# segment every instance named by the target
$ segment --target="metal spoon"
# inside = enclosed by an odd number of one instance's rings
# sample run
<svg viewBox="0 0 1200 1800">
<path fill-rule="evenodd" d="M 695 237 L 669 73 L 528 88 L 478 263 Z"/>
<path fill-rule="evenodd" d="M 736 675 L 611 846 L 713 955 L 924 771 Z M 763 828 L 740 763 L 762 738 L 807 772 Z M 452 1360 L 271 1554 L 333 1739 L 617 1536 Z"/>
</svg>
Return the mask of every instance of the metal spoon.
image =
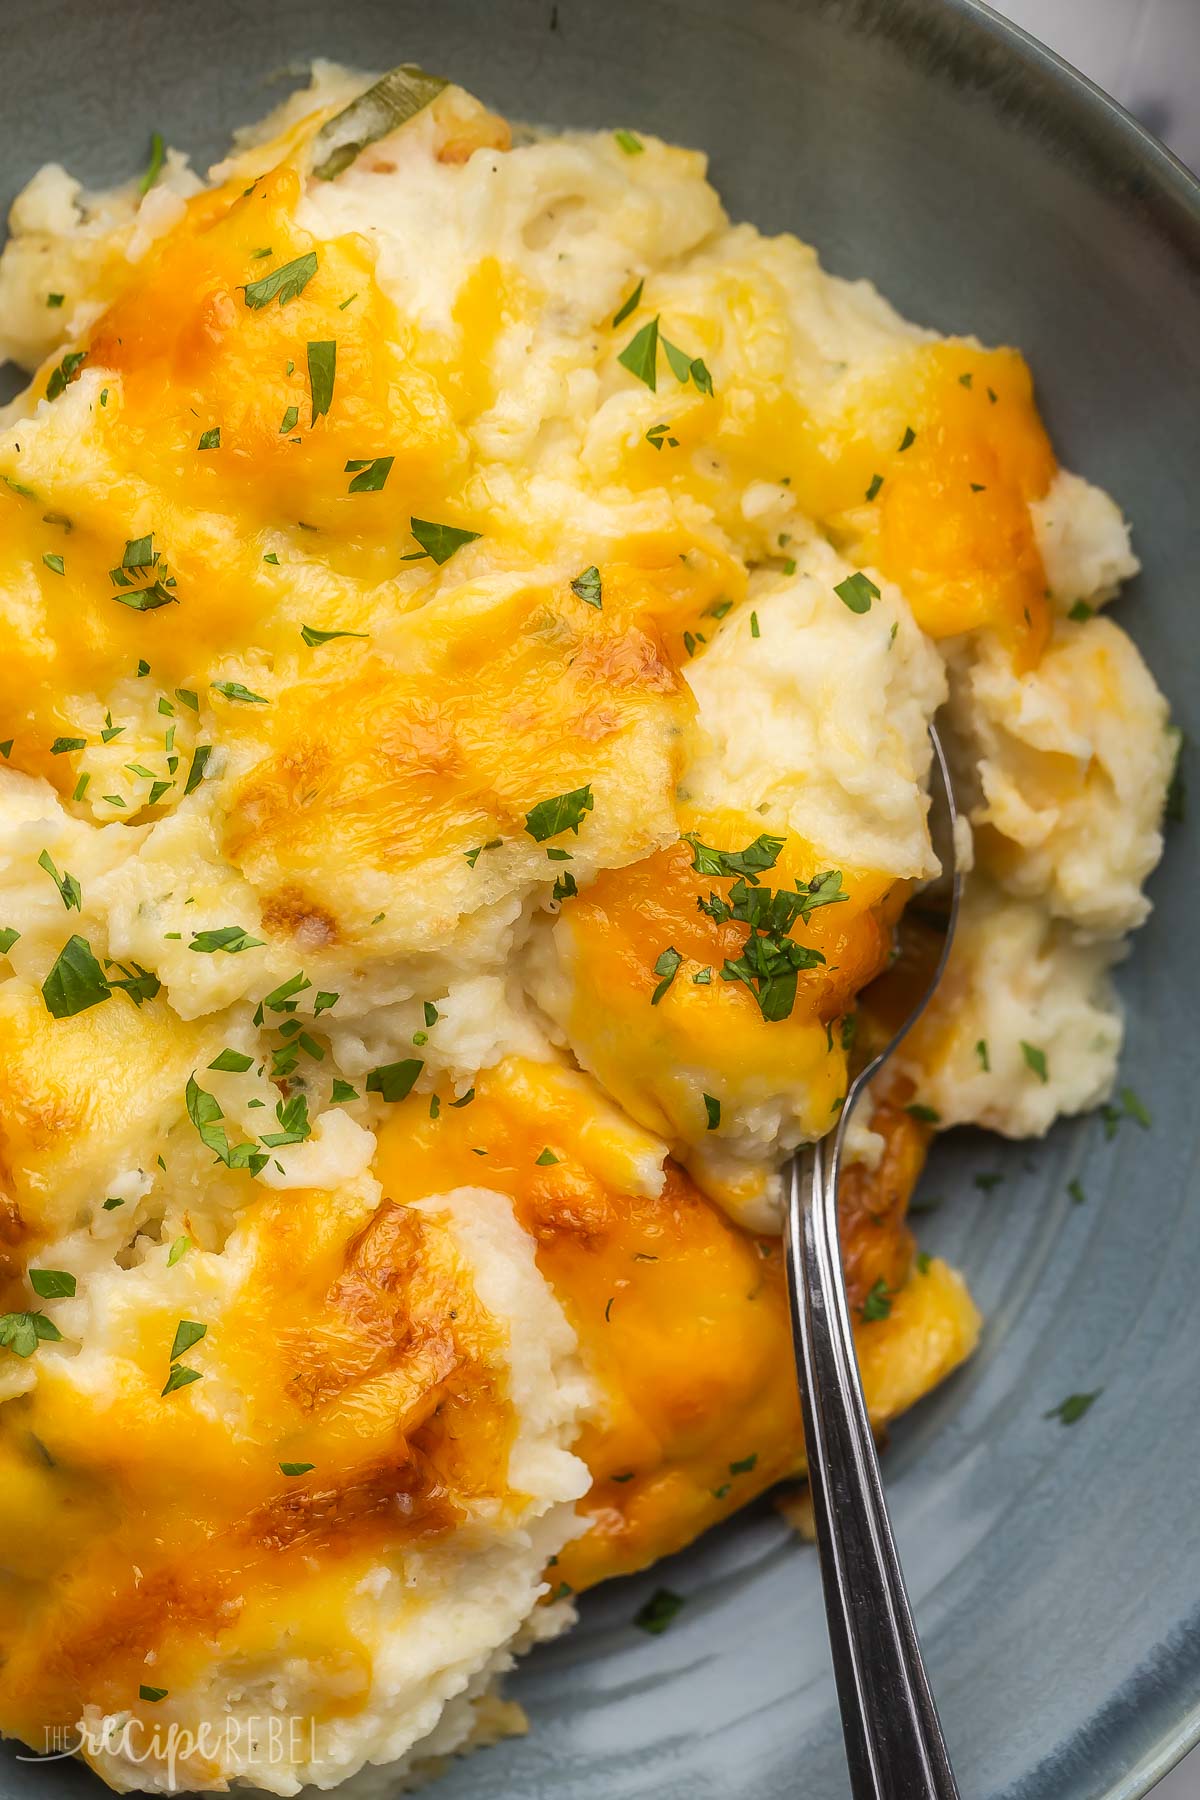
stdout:
<svg viewBox="0 0 1200 1800">
<path fill-rule="evenodd" d="M 837 1186 L 847 1121 L 865 1086 L 923 1011 L 943 970 L 956 918 L 960 881 L 955 864 L 953 791 L 939 739 L 932 727 L 930 834 L 944 873 L 912 902 L 904 918 L 917 917 L 921 949 L 905 946 L 907 1014 L 887 1045 L 856 1073 L 832 1137 L 801 1149 L 785 1170 L 787 1263 L 794 1343 L 800 1377 L 809 1478 L 829 1631 L 853 1796 L 860 1800 L 958 1800 L 958 1792 L 930 1688 L 891 1527 L 855 1354 L 839 1243 Z"/>
</svg>

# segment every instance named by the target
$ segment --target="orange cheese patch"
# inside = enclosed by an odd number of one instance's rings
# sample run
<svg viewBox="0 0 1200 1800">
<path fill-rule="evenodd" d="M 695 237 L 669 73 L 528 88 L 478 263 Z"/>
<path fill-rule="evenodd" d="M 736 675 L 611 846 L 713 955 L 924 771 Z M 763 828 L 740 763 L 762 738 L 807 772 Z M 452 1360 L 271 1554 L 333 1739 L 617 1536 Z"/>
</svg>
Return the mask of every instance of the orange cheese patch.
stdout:
<svg viewBox="0 0 1200 1800">
<path fill-rule="evenodd" d="M 506 1497 L 506 1467 L 513 1422 L 506 1391 L 505 1343 L 457 1269 L 448 1234 L 433 1220 L 391 1203 L 375 1211 L 348 1195 L 302 1190 L 278 1196 L 257 1191 L 239 1225 L 246 1277 L 231 1298 L 210 1300 L 208 1332 L 172 1361 L 178 1309 L 167 1304 L 112 1312 L 116 1385 L 94 1394 L 66 1368 L 44 1371 L 34 1392 L 6 1404 L 0 1479 L 0 1711 L 6 1729 L 40 1741 L 42 1725 L 77 1721 L 86 1703 L 116 1712 L 134 1706 L 154 1651 L 154 1686 L 185 1689 L 219 1653 L 230 1658 L 312 1653 L 334 1673 L 331 1701 L 351 1710 L 366 1698 L 372 1658 L 345 1618 L 356 1566 L 365 1571 L 388 1551 L 454 1530 L 466 1498 Z M 195 1368 L 202 1382 L 161 1394 L 171 1368 Z"/>
<path fill-rule="evenodd" d="M 907 886 L 877 875 L 842 870 L 843 900 L 817 908 L 789 934 L 824 961 L 797 974 L 794 1004 L 786 1017 L 767 1019 L 752 987 L 721 972 L 743 956 L 750 927 L 734 920 L 716 922 L 698 904 L 714 893 L 727 900 L 733 881 L 697 872 L 693 848 L 683 839 L 639 863 L 605 873 L 566 907 L 556 931 L 560 956 L 573 987 L 570 1037 L 589 1067 L 632 1116 L 673 1141 L 705 1131 L 704 1099 L 696 1083 L 731 1110 L 792 1088 L 803 1097 L 805 1132 L 818 1136 L 828 1129 L 846 1092 L 846 1052 L 841 1025 L 858 991 L 881 967 Z M 810 847 L 791 837 L 758 882 L 761 887 L 800 891 L 823 870 Z M 731 814 L 684 817 L 682 826 L 719 851 L 743 851 L 763 821 Z M 681 958 L 671 983 L 660 993 L 659 959 L 673 951 Z"/>
<path fill-rule="evenodd" d="M 538 1262 L 579 1334 L 585 1364 L 601 1388 L 600 1404 L 576 1446 L 593 1473 L 594 1487 L 580 1508 L 591 1523 L 588 1535 L 563 1552 L 549 1579 L 580 1588 L 671 1553 L 803 1462 L 780 1243 L 738 1230 L 672 1163 L 661 1193 L 648 1196 L 621 1167 L 622 1147 L 606 1131 L 587 1086 L 551 1066 L 509 1061 L 478 1079 L 472 1100 L 463 1107 L 411 1098 L 393 1109 L 382 1131 L 376 1169 L 387 1195 L 403 1201 L 441 1186 L 484 1185 L 512 1196 L 518 1217 L 536 1239 Z M 923 1157 L 922 1129 L 900 1109 L 884 1108 L 874 1118 L 888 1146 L 877 1176 L 861 1169 L 844 1197 L 842 1225 L 853 1307 L 860 1310 L 871 1287 L 881 1280 L 891 1296 L 905 1289 L 912 1249 L 902 1216 Z M 903 1327 L 888 1316 L 860 1327 L 864 1340 L 883 1339 L 883 1363 L 902 1349 Z M 919 1356 L 903 1367 L 896 1383 L 915 1399 L 929 1383 Z M 952 1307 L 948 1333 L 963 1356 L 972 1341 Z"/>
<path fill-rule="evenodd" d="M 268 896 L 268 909 L 277 925 L 301 919 L 301 941 L 319 901 L 333 913 L 330 929 L 366 930 L 376 910 L 355 883 L 361 873 L 386 876 L 403 906 L 406 882 L 435 858 L 456 855 L 452 879 L 475 886 L 519 855 L 540 875 L 556 872 L 525 829 L 526 815 L 541 801 L 591 785 L 596 805 L 585 828 L 627 853 L 648 847 L 669 817 L 683 728 L 692 704 L 652 625 L 623 620 L 619 609 L 589 608 L 564 583 L 561 591 L 520 587 L 509 593 L 460 589 L 408 616 L 389 663 L 356 659 L 335 678 L 294 688 L 243 727 L 260 732 L 261 759 L 233 792 L 225 838 L 227 853 Z M 412 897 L 445 931 L 444 913 L 454 900 L 425 891 Z"/>
</svg>

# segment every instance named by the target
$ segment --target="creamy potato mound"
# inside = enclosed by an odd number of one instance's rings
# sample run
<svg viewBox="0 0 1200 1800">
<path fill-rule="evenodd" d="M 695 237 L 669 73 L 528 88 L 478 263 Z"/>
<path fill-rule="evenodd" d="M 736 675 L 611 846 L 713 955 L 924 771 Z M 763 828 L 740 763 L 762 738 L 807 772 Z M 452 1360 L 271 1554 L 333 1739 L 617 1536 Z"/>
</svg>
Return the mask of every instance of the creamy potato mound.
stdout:
<svg viewBox="0 0 1200 1800">
<path fill-rule="evenodd" d="M 926 824 L 934 715 L 954 763 L 968 876 L 957 943 L 934 1006 L 853 1120 L 842 1201 L 845 1260 L 869 1410 L 883 1426 L 971 1353 L 980 1321 L 959 1275 L 916 1250 L 903 1215 L 933 1128 L 970 1123 L 1025 1137 L 1110 1095 L 1122 1036 L 1108 973 L 1144 916 L 1176 746 L 1164 701 L 1130 637 L 1100 611 L 1137 567 L 1117 504 L 1055 461 L 1020 354 L 910 326 L 866 283 L 831 278 L 805 244 L 728 222 L 699 154 L 628 132 L 518 133 L 467 93 L 409 69 L 379 83 L 319 64 L 310 83 L 201 181 L 175 150 L 138 185 L 92 195 L 60 167 L 42 169 L 15 203 L 0 268 L 0 352 L 32 375 L 0 426 L 0 1702 L 0 1728 L 36 1746 L 62 1727 L 113 1788 L 329 1787 L 376 1764 L 404 1776 L 524 1725 L 494 1686 L 517 1652 L 569 1624 L 576 1591 L 664 1556 L 804 1464 L 778 1232 L 781 1160 L 835 1124 L 905 903 L 938 870 Z M 307 1721 L 279 1739 L 259 1719 Z"/>
</svg>

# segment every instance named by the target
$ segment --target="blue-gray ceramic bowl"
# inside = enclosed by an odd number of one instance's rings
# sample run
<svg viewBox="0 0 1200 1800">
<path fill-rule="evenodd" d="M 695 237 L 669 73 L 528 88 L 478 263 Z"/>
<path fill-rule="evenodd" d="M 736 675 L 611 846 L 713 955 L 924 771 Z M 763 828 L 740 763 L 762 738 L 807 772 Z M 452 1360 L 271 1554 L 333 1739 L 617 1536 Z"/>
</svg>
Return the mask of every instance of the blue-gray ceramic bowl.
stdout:
<svg viewBox="0 0 1200 1800">
<path fill-rule="evenodd" d="M 155 127 L 203 161 L 219 152 L 232 125 L 261 114 L 314 54 L 374 67 L 412 58 L 453 74 L 503 110 L 561 125 L 640 125 L 707 150 L 731 213 L 811 239 L 835 271 L 869 275 L 912 318 L 1025 349 L 1062 459 L 1113 491 L 1134 521 L 1144 572 L 1119 606 L 1187 730 L 1200 707 L 1196 582 L 1200 556 L 1200 201 L 1195 184 L 1161 147 L 1079 76 L 971 0 L 319 0 L 44 0 L 36 7 L 5 0 L 0 8 L 0 198 L 51 157 L 103 184 L 136 171 Z M 1059 1127 L 1044 1144 L 1011 1147 L 975 1136 L 940 1146 L 924 1189 L 945 1196 L 925 1235 L 967 1270 L 989 1322 L 976 1360 L 895 1431 L 886 1464 L 896 1527 L 963 1791 L 974 1800 L 1134 1800 L 1200 1735 L 1199 1231 L 1200 1001 L 1195 834 L 1177 825 L 1152 891 L 1156 910 L 1125 971 L 1126 1075 L 1154 1115 L 1149 1132 L 1127 1121 L 1109 1142 L 1096 1118 Z M 651 1577 L 590 1596 L 575 1635 L 534 1657 L 515 1685 L 533 1721 L 531 1735 L 458 1764 L 441 1785 L 442 1800 L 792 1799 L 835 1800 L 847 1793 L 815 1562 L 765 1503 Z M 84 1771 L 0 1760 L 0 1797 L 27 1800 L 97 1785 Z M 630 1623 L 649 1587 L 663 1578 L 689 1600 L 669 1634 L 649 1639 Z M 1072 1430 L 1044 1417 L 1067 1393 L 1100 1388 L 1101 1398 Z M 971 1179 L 985 1170 L 1005 1177 L 986 1194 Z M 1065 1184 L 1076 1177 L 1088 1198 L 1072 1205 Z"/>
</svg>

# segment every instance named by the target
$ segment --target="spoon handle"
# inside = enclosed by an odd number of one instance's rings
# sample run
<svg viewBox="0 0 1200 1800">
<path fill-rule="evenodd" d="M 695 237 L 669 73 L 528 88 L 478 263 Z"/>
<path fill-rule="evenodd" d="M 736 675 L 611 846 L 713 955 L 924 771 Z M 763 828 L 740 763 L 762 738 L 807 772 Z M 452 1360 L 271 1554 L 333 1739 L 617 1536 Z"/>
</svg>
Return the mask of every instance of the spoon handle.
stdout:
<svg viewBox="0 0 1200 1800">
<path fill-rule="evenodd" d="M 809 1477 L 831 1647 L 854 1800 L 958 1800 L 958 1792 L 925 1669 L 886 1506 L 877 1457 L 861 1388 L 841 1263 L 836 1198 L 837 1160 L 828 1143 L 802 1148 L 785 1171 L 787 1207 L 787 1261 L 793 1332 L 801 1382 Z"/>
</svg>

